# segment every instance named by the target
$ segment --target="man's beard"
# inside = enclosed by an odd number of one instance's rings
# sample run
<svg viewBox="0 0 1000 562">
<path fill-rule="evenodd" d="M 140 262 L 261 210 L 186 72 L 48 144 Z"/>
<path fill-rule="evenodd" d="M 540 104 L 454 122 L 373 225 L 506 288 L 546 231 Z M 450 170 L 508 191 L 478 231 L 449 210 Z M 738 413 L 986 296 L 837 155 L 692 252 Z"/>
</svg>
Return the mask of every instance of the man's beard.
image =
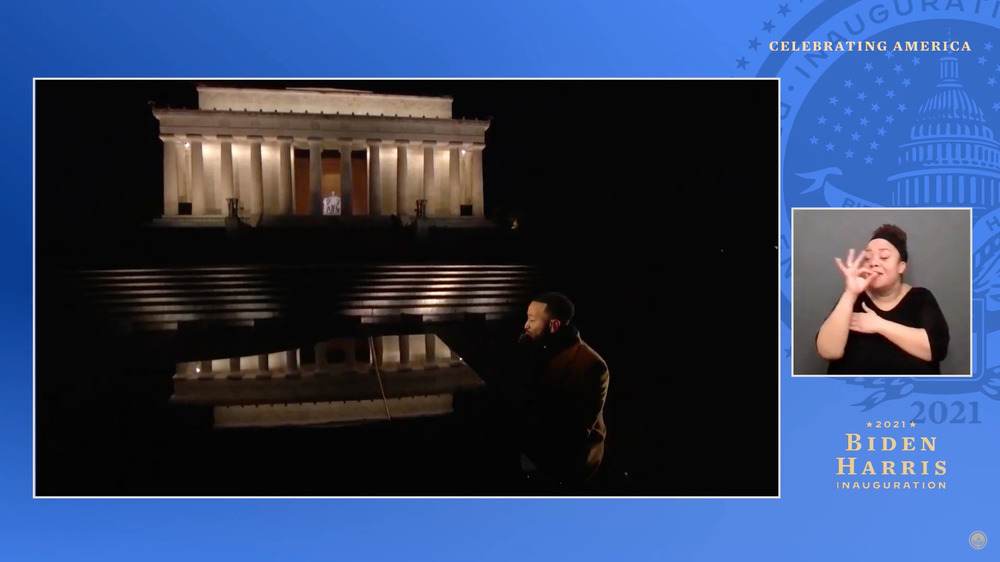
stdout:
<svg viewBox="0 0 1000 562">
<path fill-rule="evenodd" d="M 545 364 L 547 356 L 546 344 L 551 335 L 547 332 L 541 334 L 538 338 L 534 338 L 526 332 L 522 332 L 518 340 L 516 348 L 516 352 L 518 360 L 522 367 L 526 369 L 528 373 L 534 373 Z"/>
<path fill-rule="evenodd" d="M 535 341 L 527 331 L 522 331 L 518 338 L 517 343 L 518 347 L 522 349 L 527 349 L 531 348 L 535 346 Z"/>
<path fill-rule="evenodd" d="M 535 338 L 531 336 L 528 332 L 523 331 L 519 337 L 518 342 L 519 347 L 528 351 L 537 351 L 542 349 L 555 337 L 552 333 L 547 331 L 543 332 L 539 337 Z"/>
</svg>

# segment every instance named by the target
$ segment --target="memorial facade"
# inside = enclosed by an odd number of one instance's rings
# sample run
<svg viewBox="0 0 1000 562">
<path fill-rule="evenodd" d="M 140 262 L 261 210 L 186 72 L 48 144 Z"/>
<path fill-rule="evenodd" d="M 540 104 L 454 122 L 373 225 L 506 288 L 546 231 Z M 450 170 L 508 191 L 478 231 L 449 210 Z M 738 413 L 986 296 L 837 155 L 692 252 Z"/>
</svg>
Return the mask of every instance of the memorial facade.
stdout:
<svg viewBox="0 0 1000 562">
<path fill-rule="evenodd" d="M 314 88 L 290 88 L 280 89 L 198 86 L 198 109 L 153 108 L 163 146 L 163 220 L 171 224 L 222 224 L 225 216 L 236 213 L 249 224 L 266 224 L 268 219 L 285 221 L 326 215 L 384 217 L 392 215 L 436 219 L 483 218 L 483 153 L 489 121 L 453 119 L 451 98 L 372 93 L 367 91 Z"/>
</svg>

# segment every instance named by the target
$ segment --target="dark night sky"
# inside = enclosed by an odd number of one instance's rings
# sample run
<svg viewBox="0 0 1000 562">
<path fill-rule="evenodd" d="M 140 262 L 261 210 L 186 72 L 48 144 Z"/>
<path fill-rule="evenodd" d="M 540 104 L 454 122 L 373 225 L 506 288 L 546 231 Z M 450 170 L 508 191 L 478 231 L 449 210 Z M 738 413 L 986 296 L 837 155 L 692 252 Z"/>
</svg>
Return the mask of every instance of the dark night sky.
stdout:
<svg viewBox="0 0 1000 562">
<path fill-rule="evenodd" d="M 603 230 L 661 228 L 696 222 L 702 236 L 711 235 L 722 243 L 749 242 L 767 248 L 775 244 L 777 192 L 777 81 L 682 80 L 546 81 L 433 80 L 429 81 L 301 81 L 296 84 L 364 89 L 382 92 L 452 96 L 455 118 L 491 119 L 483 165 L 487 215 L 501 219 L 517 214 L 523 226 L 589 230 L 596 224 Z M 93 229 L 97 216 L 118 226 L 145 221 L 161 213 L 162 151 L 150 106 L 197 107 L 195 83 L 186 81 L 39 81 L 36 85 L 36 168 L 38 223 L 40 233 L 82 223 Z M 234 85 L 279 85 L 275 82 L 229 82 Z"/>
</svg>

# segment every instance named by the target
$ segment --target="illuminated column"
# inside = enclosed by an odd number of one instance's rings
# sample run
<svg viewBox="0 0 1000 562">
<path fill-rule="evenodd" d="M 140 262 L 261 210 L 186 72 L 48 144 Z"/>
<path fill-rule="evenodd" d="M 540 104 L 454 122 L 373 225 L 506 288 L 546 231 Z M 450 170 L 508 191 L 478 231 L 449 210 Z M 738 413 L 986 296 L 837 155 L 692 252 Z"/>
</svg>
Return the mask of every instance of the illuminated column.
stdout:
<svg viewBox="0 0 1000 562">
<path fill-rule="evenodd" d="M 234 190 L 234 181 L 232 151 L 232 137 L 227 135 L 219 135 L 220 145 L 220 155 L 221 189 L 220 196 L 224 198 L 232 198 L 237 196 Z"/>
<path fill-rule="evenodd" d="M 461 205 L 468 206 L 471 210 L 472 202 L 472 175 L 471 171 L 472 161 L 470 150 L 471 145 L 464 145 L 461 150 L 460 167 L 460 177 Z"/>
<path fill-rule="evenodd" d="M 292 178 L 291 163 L 292 137 L 278 137 L 279 167 L 278 189 L 279 201 L 279 215 L 288 215 L 293 214 L 293 201 Z"/>
<path fill-rule="evenodd" d="M 353 215 L 353 197 L 352 174 L 352 163 L 351 154 L 352 146 L 350 142 L 342 142 L 340 149 L 341 181 L 342 215 L 347 216 Z"/>
<path fill-rule="evenodd" d="M 171 136 L 162 136 L 161 138 L 163 145 L 163 175 L 164 181 L 163 190 L 164 216 L 178 216 L 179 198 L 177 167 L 179 143 Z"/>
<path fill-rule="evenodd" d="M 453 146 L 450 151 L 449 158 L 449 189 L 448 196 L 446 200 L 449 207 L 448 215 L 459 215 L 461 203 L 460 164 L 460 159 L 461 151 L 460 147 Z"/>
<path fill-rule="evenodd" d="M 425 334 L 425 354 L 426 358 L 425 363 L 427 368 L 433 368 L 437 366 L 436 361 L 436 336 L 433 334 Z"/>
<path fill-rule="evenodd" d="M 263 184 L 261 149 L 262 137 L 258 136 L 250 136 L 250 161 L 251 187 L 253 195 L 252 212 L 262 217 L 264 211 Z"/>
<path fill-rule="evenodd" d="M 397 141 L 397 174 L 396 205 L 397 207 L 396 214 L 401 217 L 406 215 L 407 211 L 406 196 L 407 198 L 407 172 L 408 168 L 407 147 L 408 141 Z"/>
<path fill-rule="evenodd" d="M 286 371 L 289 373 L 293 373 L 297 372 L 298 368 L 297 361 L 297 350 L 293 349 L 294 350 L 286 350 Z"/>
<path fill-rule="evenodd" d="M 399 352 L 400 356 L 399 363 L 399 370 L 403 371 L 411 369 L 410 364 L 409 335 L 399 335 Z"/>
<path fill-rule="evenodd" d="M 472 194 L 473 216 L 480 217 L 484 217 L 483 194 L 483 173 L 482 160 L 483 152 L 481 147 L 472 150 Z"/>
<path fill-rule="evenodd" d="M 421 198 L 427 200 L 426 212 L 427 216 L 436 215 L 436 209 L 438 197 L 434 189 L 435 178 L 434 161 L 434 149 L 435 143 L 425 141 L 423 155 L 423 192 Z"/>
<path fill-rule="evenodd" d="M 218 194 L 220 188 L 217 181 L 208 181 L 209 178 L 205 178 L 204 163 L 204 148 L 202 157 L 203 163 L 203 170 L 202 174 L 203 178 L 204 202 L 204 211 L 206 215 L 216 215 L 220 214 L 220 210 L 224 205 L 220 205 L 220 199 L 225 199 Z"/>
<path fill-rule="evenodd" d="M 191 203 L 191 173 L 189 143 L 185 141 L 178 142 L 176 162 L 177 166 L 176 174 L 178 190 L 178 201 L 181 203 Z"/>
<path fill-rule="evenodd" d="M 310 215 L 317 216 L 322 215 L 322 152 L 323 146 L 322 139 L 309 138 L 310 158 Z"/>
<path fill-rule="evenodd" d="M 380 141 L 376 139 L 368 140 L 369 150 L 369 188 L 368 192 L 369 200 L 369 215 L 376 216 L 382 215 L 381 195 L 381 184 Z"/>
<path fill-rule="evenodd" d="M 189 135 L 189 140 L 191 156 L 192 192 L 191 196 L 192 210 L 192 215 L 197 216 L 201 216 L 206 214 L 206 202 L 205 191 L 204 170 L 201 135 Z"/>
</svg>

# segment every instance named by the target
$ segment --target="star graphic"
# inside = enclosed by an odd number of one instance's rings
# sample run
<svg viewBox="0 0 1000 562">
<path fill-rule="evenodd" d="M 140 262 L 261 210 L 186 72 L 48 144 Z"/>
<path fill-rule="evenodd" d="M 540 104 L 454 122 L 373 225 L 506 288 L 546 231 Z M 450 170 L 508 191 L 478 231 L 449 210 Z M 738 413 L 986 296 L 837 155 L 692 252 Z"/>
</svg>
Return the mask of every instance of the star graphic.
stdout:
<svg viewBox="0 0 1000 562">
<path fill-rule="evenodd" d="M 853 112 L 853 110 L 849 107 L 848 107 L 844 109 L 844 114 L 850 116 Z"/>
<path fill-rule="evenodd" d="M 844 85 L 845 87 L 850 88 L 854 85 L 853 84 L 852 80 L 848 79 L 846 81 L 845 79 Z"/>
<path fill-rule="evenodd" d="M 980 65 L 985 65 L 986 61 L 986 58 L 982 56 L 980 56 L 977 60 Z"/>
<path fill-rule="evenodd" d="M 1000 102 L 995 102 L 992 106 L 992 108 L 996 111 L 1000 111 Z"/>
<path fill-rule="evenodd" d="M 873 160 L 873 159 L 870 155 L 865 157 L 865 163 L 868 164 L 872 164 Z"/>
<path fill-rule="evenodd" d="M 894 121 L 894 117 L 890 114 L 886 116 L 885 122 L 889 124 L 892 124 Z"/>
<path fill-rule="evenodd" d="M 852 133 L 851 138 L 855 141 L 859 140 L 860 136 L 859 133 L 855 132 L 856 133 Z"/>
<path fill-rule="evenodd" d="M 907 87 L 911 86 L 911 82 L 909 78 L 905 78 L 902 80 L 902 84 Z"/>
<path fill-rule="evenodd" d="M 833 130 L 838 133 L 842 131 L 842 127 L 839 123 L 835 125 L 834 124 Z"/>
<path fill-rule="evenodd" d="M 880 106 L 878 103 L 874 103 L 873 105 L 872 103 L 871 109 L 873 112 L 877 112 L 880 110 Z"/>
<path fill-rule="evenodd" d="M 770 19 L 767 21 L 763 22 L 763 31 L 767 31 L 769 34 L 774 27 L 775 27 Z"/>
<path fill-rule="evenodd" d="M 872 427 L 872 422 L 867 422 L 866 426 L 868 427 Z"/>
<path fill-rule="evenodd" d="M 778 12 L 780 15 L 787 16 L 787 14 L 791 11 L 788 7 L 788 3 L 783 5 L 779 5 L 779 8 Z"/>
<path fill-rule="evenodd" d="M 859 121 L 859 122 L 862 126 L 866 126 L 869 122 L 868 118 L 866 117 L 862 117 Z"/>
<path fill-rule="evenodd" d="M 865 62 L 864 68 L 865 70 L 870 71 L 873 69 L 873 65 L 869 62 L 867 62 L 866 64 Z"/>
<path fill-rule="evenodd" d="M 832 151 L 834 149 L 834 145 L 832 143 L 828 143 L 826 146 L 826 150 L 828 151 Z"/>
<path fill-rule="evenodd" d="M 983 48 L 987 51 L 991 51 L 992 47 L 992 43 L 989 41 L 985 43 Z"/>
<path fill-rule="evenodd" d="M 872 150 L 877 150 L 878 148 L 878 143 L 875 141 L 871 141 L 869 145 Z"/>
<path fill-rule="evenodd" d="M 820 124 L 821 125 L 826 124 L 827 119 L 823 116 L 820 116 L 818 119 L 818 124 Z"/>
<path fill-rule="evenodd" d="M 829 98 L 829 103 L 832 105 L 836 105 L 838 102 L 838 98 L 835 96 Z"/>
<path fill-rule="evenodd" d="M 886 51 L 884 54 L 884 55 L 887 59 L 891 59 L 895 56 L 894 55 L 892 51 Z"/>
<path fill-rule="evenodd" d="M 910 427 L 915 427 L 916 423 L 911 421 L 910 423 Z"/>
<path fill-rule="evenodd" d="M 905 112 L 906 110 L 907 109 L 905 104 L 899 104 L 897 108 L 899 112 Z"/>
<path fill-rule="evenodd" d="M 883 136 L 886 134 L 886 130 L 883 128 L 879 128 L 878 130 L 877 128 L 877 133 L 879 136 Z"/>
<path fill-rule="evenodd" d="M 915 66 L 920 64 L 920 58 L 916 56 L 914 56 L 912 60 L 913 65 L 915 65 Z"/>
<path fill-rule="evenodd" d="M 845 157 L 848 158 L 853 158 L 854 152 L 850 150 L 849 150 L 845 152 Z"/>
<path fill-rule="evenodd" d="M 740 57 L 742 58 L 736 60 L 737 66 L 741 69 L 745 69 L 748 63 L 748 61 L 744 58 L 746 57 Z"/>
<path fill-rule="evenodd" d="M 894 90 L 887 90 L 886 96 L 890 99 L 891 99 L 896 96 Z"/>
<path fill-rule="evenodd" d="M 900 72 L 902 72 L 902 66 L 897 64 L 897 65 L 894 66 L 893 69 L 897 74 Z"/>
<path fill-rule="evenodd" d="M 996 80 L 994 77 L 990 77 L 987 82 L 989 86 L 994 86 L 996 82 Z"/>
<path fill-rule="evenodd" d="M 749 40 L 749 49 L 754 49 L 752 50 L 757 51 L 758 47 L 762 44 L 757 40 L 756 36 L 755 38 Z"/>
<path fill-rule="evenodd" d="M 995 71 L 1000 72 L 1000 64 L 998 64 Z"/>
<path fill-rule="evenodd" d="M 863 91 L 858 93 L 857 98 L 858 100 L 863 101 L 866 99 L 866 95 Z"/>
<path fill-rule="evenodd" d="M 882 76 L 878 76 L 875 80 L 875 83 L 878 85 L 883 85 L 884 81 L 883 77 Z"/>
<path fill-rule="evenodd" d="M 818 144 L 818 140 L 820 140 L 816 137 L 814 136 L 809 139 L 810 140 L 810 144 L 814 145 Z"/>
</svg>

